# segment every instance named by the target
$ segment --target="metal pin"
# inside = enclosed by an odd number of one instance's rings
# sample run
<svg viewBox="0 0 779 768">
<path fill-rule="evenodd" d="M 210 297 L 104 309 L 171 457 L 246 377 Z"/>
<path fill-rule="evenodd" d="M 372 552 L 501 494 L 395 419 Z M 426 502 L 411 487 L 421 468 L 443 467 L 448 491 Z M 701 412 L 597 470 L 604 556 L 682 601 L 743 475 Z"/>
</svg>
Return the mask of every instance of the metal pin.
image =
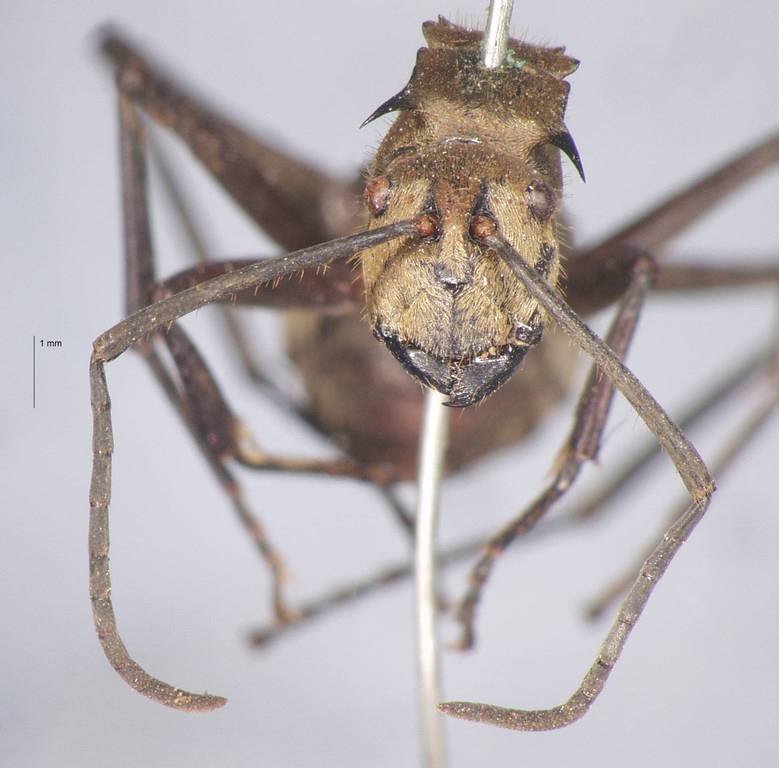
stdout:
<svg viewBox="0 0 779 768">
<path fill-rule="evenodd" d="M 439 701 L 438 648 L 435 628 L 436 620 L 436 535 L 438 516 L 438 501 L 447 441 L 448 423 L 448 412 L 444 406 L 445 396 L 429 388 L 426 393 L 423 423 L 420 439 L 415 548 L 415 587 L 419 689 L 423 752 L 423 765 L 432 768 L 444 768 L 445 754 L 441 729 L 441 716 L 436 709 Z"/>
<path fill-rule="evenodd" d="M 438 669 L 438 646 L 436 632 L 436 535 L 438 516 L 438 501 L 447 443 L 448 423 L 448 412 L 444 406 L 445 396 L 429 388 L 426 393 L 424 416 L 420 440 L 418 472 L 418 493 L 416 517 L 415 574 L 415 590 L 417 630 L 418 675 L 423 753 L 423 765 L 427 768 L 445 768 L 445 754 L 440 715 L 437 711 L 437 704 L 441 700 Z M 483 49 L 483 62 L 486 68 L 495 68 L 501 65 L 505 57 L 513 0 L 491 0 Z"/>
</svg>

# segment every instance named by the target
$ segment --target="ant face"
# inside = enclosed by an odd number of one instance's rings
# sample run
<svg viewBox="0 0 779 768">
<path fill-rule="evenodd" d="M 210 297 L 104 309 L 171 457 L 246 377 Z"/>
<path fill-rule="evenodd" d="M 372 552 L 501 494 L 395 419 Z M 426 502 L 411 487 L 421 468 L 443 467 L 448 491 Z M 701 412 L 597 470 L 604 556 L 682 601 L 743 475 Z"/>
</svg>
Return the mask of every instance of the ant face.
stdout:
<svg viewBox="0 0 779 768">
<path fill-rule="evenodd" d="M 425 28 L 430 48 L 421 49 L 409 84 L 375 111 L 369 120 L 396 109 L 401 112 L 377 152 L 365 194 L 371 227 L 417 217 L 424 236 L 386 243 L 362 254 L 367 314 L 375 333 L 411 375 L 448 396 L 448 405 L 465 406 L 477 402 L 502 384 L 520 364 L 529 348 L 541 339 L 545 315 L 501 258 L 481 242 L 498 231 L 554 287 L 561 271 L 555 221 L 561 193 L 560 151 L 566 152 L 580 170 L 578 153 L 562 122 L 569 85 L 561 79 L 577 62 L 555 51 L 522 45 L 512 57 L 513 64 L 498 71 L 480 67 L 477 48 L 462 29 L 432 25 Z M 451 35 L 467 36 L 449 41 Z"/>
<path fill-rule="evenodd" d="M 401 220 L 410 216 L 421 216 L 426 226 L 426 237 L 385 244 L 362 256 L 367 308 L 373 330 L 408 372 L 449 396 L 448 405 L 463 406 L 477 402 L 504 382 L 519 365 L 530 347 L 540 340 L 545 316 L 500 257 L 480 243 L 485 236 L 500 230 L 552 285 L 556 284 L 560 263 L 554 224 L 558 195 L 536 171 L 493 147 L 471 141 L 445 142 L 423 152 L 402 154 L 389 164 L 386 174 L 369 182 L 366 193 L 367 205 L 375 221 Z"/>
</svg>

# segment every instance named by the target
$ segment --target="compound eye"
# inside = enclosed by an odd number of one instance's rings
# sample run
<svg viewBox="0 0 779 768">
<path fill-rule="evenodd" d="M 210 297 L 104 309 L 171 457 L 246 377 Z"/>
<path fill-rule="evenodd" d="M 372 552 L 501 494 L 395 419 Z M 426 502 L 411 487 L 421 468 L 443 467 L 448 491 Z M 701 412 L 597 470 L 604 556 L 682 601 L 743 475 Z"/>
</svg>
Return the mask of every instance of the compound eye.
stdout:
<svg viewBox="0 0 779 768">
<path fill-rule="evenodd" d="M 391 183 L 388 177 L 382 176 L 373 179 L 367 183 L 364 194 L 366 203 L 372 215 L 376 217 L 380 216 L 386 212 L 388 205 L 390 194 Z"/>
<path fill-rule="evenodd" d="M 551 189 L 540 181 L 535 181 L 530 183 L 526 189 L 527 200 L 530 213 L 533 217 L 542 222 L 548 220 L 554 211 L 556 202 L 555 196 Z"/>
<path fill-rule="evenodd" d="M 477 241 L 482 241 L 496 234 L 497 230 L 497 224 L 495 220 L 491 215 L 484 213 L 477 213 L 472 216 L 470 220 L 469 231 L 470 237 Z"/>
</svg>

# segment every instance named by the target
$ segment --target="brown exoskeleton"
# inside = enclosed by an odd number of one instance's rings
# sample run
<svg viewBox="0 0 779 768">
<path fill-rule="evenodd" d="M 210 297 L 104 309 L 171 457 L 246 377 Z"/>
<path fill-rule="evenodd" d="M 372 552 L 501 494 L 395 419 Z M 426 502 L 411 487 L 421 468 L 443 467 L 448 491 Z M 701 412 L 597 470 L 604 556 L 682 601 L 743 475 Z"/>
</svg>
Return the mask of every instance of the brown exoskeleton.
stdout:
<svg viewBox="0 0 779 768">
<path fill-rule="evenodd" d="M 453 469 L 530 431 L 564 390 L 569 362 L 556 348 L 538 344 L 544 322 L 550 317 L 596 360 L 605 377 L 591 376 L 555 478 L 548 490 L 488 546 L 472 578 L 472 588 L 460 612 L 468 643 L 474 605 L 493 559 L 516 535 L 531 527 L 571 484 L 582 461 L 595 457 L 614 384 L 625 394 L 671 456 L 693 499 L 647 562 L 586 681 L 567 704 L 550 711 L 527 712 L 464 704 L 446 705 L 450 713 L 526 730 L 559 727 L 582 715 L 601 688 L 656 580 L 705 510 L 713 485 L 696 451 L 621 362 L 655 268 L 646 257 L 718 199 L 777 159 L 779 140 L 774 137 L 741 156 L 613 238 L 585 252 L 564 253 L 556 229 L 561 190 L 559 150 L 563 150 L 582 172 L 578 154 L 562 120 L 568 85 L 562 80 L 576 65 L 564 52 L 512 43 L 507 65 L 491 75 L 478 67 L 478 36 L 443 22 L 426 25 L 427 42 L 409 86 L 374 113 L 401 110 L 371 169 L 365 195 L 370 215 L 370 231 L 312 248 L 312 243 L 346 234 L 354 225 L 348 190 L 267 147 L 205 108 L 114 36 L 105 43 L 118 68 L 123 134 L 123 164 L 131 317 L 96 340 L 92 368 L 95 447 L 91 537 L 91 590 L 98 630 L 110 661 L 133 687 L 159 701 L 183 709 L 210 709 L 225 702 L 218 697 L 185 693 L 147 675 L 127 654 L 114 627 L 107 567 L 107 521 L 111 444 L 110 413 L 102 366 L 134 343 L 145 353 L 277 574 L 282 568 L 257 523 L 250 519 L 226 463 L 233 458 L 249 466 L 356 476 L 384 482 L 411 474 L 419 408 L 419 388 L 353 318 L 343 314 L 300 318 L 292 324 L 290 347 L 308 385 L 313 423 L 336 436 L 351 459 L 332 462 L 294 462 L 257 451 L 224 401 L 209 371 L 175 320 L 207 302 L 231 300 L 290 308 L 317 307 L 332 313 L 358 309 L 363 299 L 374 331 L 415 378 L 449 395 L 451 405 L 474 404 L 506 380 L 527 354 L 525 369 L 456 423 L 448 463 Z M 177 131 L 224 186 L 277 241 L 297 254 L 263 262 L 217 262 L 159 281 L 154 278 L 144 190 L 144 133 L 135 108 Z M 671 289 L 776 278 L 775 271 L 667 268 L 656 277 L 659 287 Z M 587 314 L 625 295 L 605 347 L 569 309 Z M 362 283 L 341 262 L 318 275 L 316 266 L 361 252 Z M 176 381 L 145 340 L 164 339 L 176 366 Z M 294 620 L 276 584 L 278 617 Z M 304 270 L 302 282 L 273 282 Z M 327 363 L 335 357 L 345 362 L 339 369 Z"/>
<path fill-rule="evenodd" d="M 374 331 L 406 369 L 425 384 L 448 395 L 447 405 L 464 406 L 475 404 L 509 378 L 531 347 L 540 341 L 546 316 L 542 308 L 518 285 L 508 265 L 484 250 L 480 241 L 498 228 L 529 257 L 533 265 L 552 287 L 557 285 L 561 270 L 556 216 L 562 188 L 559 148 L 567 152 L 582 173 L 577 151 L 563 121 L 569 86 L 561 79 L 575 69 L 578 63 L 560 51 L 513 43 L 510 63 L 496 75 L 479 61 L 479 35 L 441 23 L 424 25 L 429 48 L 420 49 L 413 76 L 404 90 L 381 106 L 369 120 L 393 110 L 403 110 L 377 151 L 365 193 L 373 224 L 423 214 L 428 230 L 420 241 L 387 243 L 368 252 L 362 258 L 367 313 Z"/>
</svg>

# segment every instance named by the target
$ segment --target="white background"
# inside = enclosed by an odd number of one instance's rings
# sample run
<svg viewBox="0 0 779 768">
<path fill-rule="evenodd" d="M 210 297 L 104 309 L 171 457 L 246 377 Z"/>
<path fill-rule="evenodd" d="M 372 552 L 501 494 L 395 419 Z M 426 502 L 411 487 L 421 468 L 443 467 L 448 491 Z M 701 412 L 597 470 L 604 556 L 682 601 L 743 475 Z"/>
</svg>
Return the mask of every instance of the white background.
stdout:
<svg viewBox="0 0 779 768">
<path fill-rule="evenodd" d="M 92 629 L 87 590 L 86 526 L 90 458 L 87 365 L 91 339 L 121 317 L 121 253 L 115 112 L 110 75 L 94 55 L 91 31 L 107 18 L 119 22 L 232 113 L 337 173 L 347 174 L 367 158 L 385 126 L 356 130 L 363 118 L 407 81 L 421 38 L 420 23 L 438 13 L 482 25 L 481 2 L 307 3 L 38 2 L 4 4 L 0 41 L 2 105 L 0 150 L 3 299 L 0 305 L 3 527 L 0 537 L 3 691 L 0 703 L 0 764 L 11 766 L 413 766 L 418 764 L 411 599 L 408 585 L 329 617 L 256 654 L 245 647 L 245 632 L 268 617 L 265 573 L 212 478 L 138 360 L 128 354 L 108 367 L 117 445 L 111 534 L 114 593 L 120 625 L 130 650 L 150 671 L 178 685 L 225 694 L 231 703 L 217 714 L 185 715 L 151 703 L 127 688 L 107 664 Z M 774 420 L 723 482 L 707 517 L 660 584 L 599 702 L 582 722 L 560 733 L 522 734 L 451 721 L 446 726 L 452 766 L 766 766 L 776 760 L 777 689 L 777 432 Z M 544 2 L 519 2 L 512 29 L 534 42 L 564 43 L 583 64 L 573 77 L 568 121 L 589 177 L 583 186 L 569 167 L 567 200 L 581 241 L 590 240 L 779 124 L 775 2 Z M 582 603 L 624 566 L 655 530 L 682 487 L 667 462 L 605 524 L 517 547 L 497 568 L 479 613 L 479 650 L 468 656 L 445 654 L 445 696 L 527 707 L 556 705 L 579 683 L 607 627 L 580 621 Z M 294 592 L 299 598 L 406 555 L 406 543 L 370 490 L 334 481 L 263 476 L 246 479 L 248 491 L 295 575 Z M 665 406 L 678 407 L 767 336 L 774 315 L 770 289 L 651 301 L 630 364 Z M 445 485 L 443 536 L 449 542 L 468 531 L 493 530 L 539 488 L 569 421 L 564 412 L 534 444 L 479 465 Z M 733 199 L 678 243 L 674 251 L 735 260 L 778 253 L 776 171 Z M 327 447 L 269 407 L 238 374 L 207 309 L 187 323 L 205 349 L 237 410 L 259 431 L 268 449 L 322 456 Z M 273 252 L 243 217 L 195 171 L 191 183 L 219 254 Z M 645 434 L 638 419 L 620 405 L 609 424 L 601 474 Z M 63 348 L 38 352 L 37 408 L 31 409 L 32 335 L 62 340 Z M 164 272 L 184 263 L 177 240 L 160 225 L 157 238 Z M 727 431 L 723 421 L 696 435 L 707 458 Z M 454 595 L 462 590 L 465 572 L 457 570 L 447 582 Z"/>
</svg>

